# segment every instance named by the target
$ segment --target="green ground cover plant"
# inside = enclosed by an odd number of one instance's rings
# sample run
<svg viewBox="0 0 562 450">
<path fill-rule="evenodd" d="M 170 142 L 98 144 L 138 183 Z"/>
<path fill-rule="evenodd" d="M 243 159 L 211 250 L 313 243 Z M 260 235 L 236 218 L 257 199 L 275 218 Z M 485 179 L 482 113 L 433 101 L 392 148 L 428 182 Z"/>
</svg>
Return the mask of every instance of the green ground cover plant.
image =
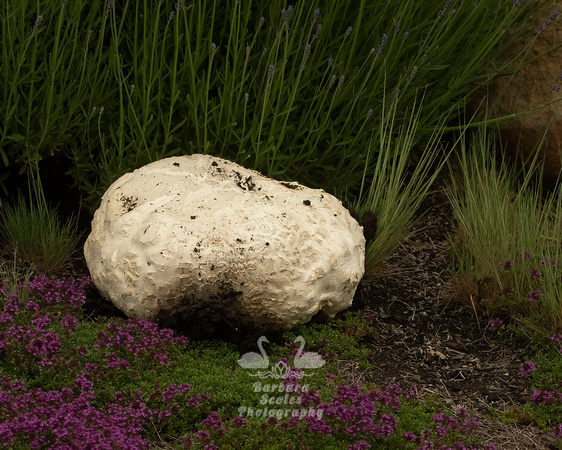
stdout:
<svg viewBox="0 0 562 450">
<path fill-rule="evenodd" d="M 5 283 L 0 288 L 0 398 L 0 446 L 7 448 L 35 448 L 66 445 L 84 448 L 143 448 L 166 445 L 173 448 L 298 448 L 303 446 L 360 449 L 380 444 L 387 448 L 417 448 L 435 445 L 453 445 L 457 448 L 471 448 L 479 422 L 462 409 L 453 414 L 434 401 L 421 401 L 419 386 L 403 391 L 397 386 L 365 389 L 356 384 L 346 385 L 333 373 L 332 355 L 326 354 L 326 365 L 308 378 L 301 375 L 309 369 L 297 369 L 290 364 L 298 346 L 288 334 L 286 346 L 272 346 L 269 356 L 289 375 L 271 380 L 252 378 L 251 372 L 236 365 L 238 354 L 231 345 L 219 341 L 190 343 L 187 339 L 148 321 L 112 319 L 104 324 L 83 318 L 82 305 L 91 282 L 90 278 L 52 280 L 42 275 L 9 289 Z M 321 342 L 317 330 L 305 335 L 307 342 L 318 343 L 319 349 L 340 348 L 342 357 L 353 357 L 361 338 L 353 333 L 358 328 L 367 331 L 360 317 L 351 314 L 334 324 L 340 332 L 327 330 Z M 295 409 L 276 401 L 288 397 L 295 399 Z M 265 418 L 253 413 L 254 408 L 261 411 Z M 294 409 L 304 416 L 293 416 Z M 353 332 L 345 333 L 348 324 Z"/>
</svg>

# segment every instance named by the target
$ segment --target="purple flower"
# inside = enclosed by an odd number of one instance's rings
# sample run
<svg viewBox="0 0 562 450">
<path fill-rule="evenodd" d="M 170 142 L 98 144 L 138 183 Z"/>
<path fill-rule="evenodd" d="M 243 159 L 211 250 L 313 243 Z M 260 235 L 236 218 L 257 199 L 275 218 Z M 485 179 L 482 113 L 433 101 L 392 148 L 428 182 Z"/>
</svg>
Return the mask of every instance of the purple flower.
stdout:
<svg viewBox="0 0 562 450">
<path fill-rule="evenodd" d="M 31 321 L 32 325 L 38 330 L 46 329 L 52 321 L 52 320 L 49 316 L 45 315 L 43 315 Z"/>
<path fill-rule="evenodd" d="M 36 19 L 35 23 L 33 27 L 33 29 L 37 29 L 39 27 L 43 20 L 43 15 L 39 15 Z"/>
<path fill-rule="evenodd" d="M 128 406 L 108 405 L 107 412 L 92 407 L 89 402 L 93 395 L 81 393 L 76 398 L 71 389 L 63 388 L 60 392 L 37 389 L 27 392 L 24 387 L 4 376 L 1 381 L 3 389 L 2 404 L 4 411 L 12 411 L 16 413 L 6 416 L 0 426 L 0 443 L 11 446 L 17 437 L 19 446 L 30 448 L 124 448 L 147 449 L 150 444 L 139 435 L 143 426 L 150 418 L 142 408 Z M 87 380 L 79 379 L 78 383 L 88 389 Z"/>
<path fill-rule="evenodd" d="M 8 302 L 4 307 L 3 310 L 4 312 L 13 316 L 17 314 L 19 310 L 21 303 L 19 298 L 16 294 L 10 293 L 6 295 Z"/>
<path fill-rule="evenodd" d="M 68 316 L 63 317 L 60 322 L 61 326 L 67 328 L 69 332 L 72 331 L 76 330 L 78 325 L 78 321 L 75 317 L 71 315 L 66 315 Z"/>
<path fill-rule="evenodd" d="M 419 438 L 416 435 L 409 431 L 406 432 L 402 434 L 402 436 L 405 440 L 415 442 L 417 442 Z"/>
<path fill-rule="evenodd" d="M 539 270 L 536 268 L 529 271 L 529 276 L 530 276 L 535 279 L 539 278 L 540 274 Z"/>
<path fill-rule="evenodd" d="M 503 269 L 508 270 L 514 265 L 514 261 L 506 260 L 505 260 L 503 264 L 501 266 Z"/>
<path fill-rule="evenodd" d="M 242 417 L 238 416 L 234 418 L 230 422 L 234 427 L 239 428 L 245 425 L 246 425 L 246 421 Z"/>
<path fill-rule="evenodd" d="M 562 342 L 562 334 L 560 330 L 557 330 L 550 338 L 550 340 L 558 343 Z"/>
<path fill-rule="evenodd" d="M 32 301 L 28 301 L 26 305 L 25 304 L 25 309 L 27 310 L 36 312 L 39 311 L 40 307 L 36 302 Z"/>
<path fill-rule="evenodd" d="M 531 396 L 531 401 L 536 405 L 550 406 L 562 401 L 562 394 L 558 391 L 554 390 L 550 391 L 542 390 L 534 390 Z"/>
<path fill-rule="evenodd" d="M 463 434 L 468 435 L 466 436 L 473 434 L 480 426 L 481 425 L 479 421 L 476 417 L 470 417 L 465 420 L 465 421 L 460 430 Z"/>
<path fill-rule="evenodd" d="M 414 385 L 411 385 L 408 393 L 404 396 L 408 399 L 413 399 L 418 400 L 420 392 L 422 392 L 423 388 L 421 386 L 413 384 Z"/>
<path fill-rule="evenodd" d="M 545 21 L 545 24 L 540 27 L 540 31 L 542 32 L 546 30 L 546 27 L 550 26 L 552 22 L 553 21 L 557 18 L 558 12 L 557 10 L 554 10 L 551 16 L 548 20 Z"/>
<path fill-rule="evenodd" d="M 321 23 L 317 25 L 316 31 L 314 35 L 313 36 L 313 40 L 318 38 L 322 29 L 322 25 Z"/>
<path fill-rule="evenodd" d="M 285 11 L 284 7 L 281 11 L 282 17 L 284 22 L 288 22 L 292 11 L 293 11 L 293 7 L 291 4 Z"/>
<path fill-rule="evenodd" d="M 4 313 L 0 313 L 0 324 L 5 323 L 12 323 L 13 321 L 14 320 L 12 315 L 8 313 L 2 312 Z"/>
<path fill-rule="evenodd" d="M 366 449 L 371 448 L 371 444 L 370 446 L 366 441 L 362 440 L 360 440 L 355 443 L 356 444 L 351 444 L 348 448 L 348 450 L 362 450 Z"/>
<path fill-rule="evenodd" d="M 535 365 L 531 362 L 529 361 L 525 361 L 527 362 L 522 363 L 520 367 L 520 371 L 522 375 L 524 378 L 528 378 L 533 375 L 536 369 Z"/>
<path fill-rule="evenodd" d="M 314 12 L 313 18 L 312 25 L 314 25 L 319 17 L 320 13 L 320 8 L 316 8 Z"/>
<path fill-rule="evenodd" d="M 304 55 L 305 59 L 308 59 L 310 56 L 311 46 L 308 42 L 305 47 L 305 50 Z"/>
<path fill-rule="evenodd" d="M 528 300 L 532 302 L 536 302 L 538 301 L 540 296 L 542 296 L 542 293 L 539 291 L 541 290 L 537 290 L 529 292 L 529 298 Z"/>
<path fill-rule="evenodd" d="M 196 407 L 200 405 L 201 401 L 205 401 L 209 399 L 209 395 L 208 397 L 207 395 L 202 393 L 198 393 L 191 397 L 186 401 L 186 405 L 192 407 Z"/>
<path fill-rule="evenodd" d="M 207 418 L 202 421 L 202 425 L 205 427 L 210 428 L 214 428 L 218 430 L 220 429 L 223 424 L 219 414 L 215 411 L 213 411 Z"/>
<path fill-rule="evenodd" d="M 500 327 L 503 323 L 503 321 L 499 318 L 495 318 L 490 321 L 490 325 L 493 327 Z"/>
<path fill-rule="evenodd" d="M 376 57 L 380 57 L 382 55 L 382 51 L 383 51 L 386 45 L 388 37 L 386 34 L 383 34 L 381 41 L 376 51 L 375 50 L 375 55 Z"/>
<path fill-rule="evenodd" d="M 328 435 L 328 436 L 332 434 L 332 427 L 323 420 L 315 417 L 310 417 L 305 417 L 305 422 L 307 426 L 309 431 L 320 434 Z"/>
</svg>

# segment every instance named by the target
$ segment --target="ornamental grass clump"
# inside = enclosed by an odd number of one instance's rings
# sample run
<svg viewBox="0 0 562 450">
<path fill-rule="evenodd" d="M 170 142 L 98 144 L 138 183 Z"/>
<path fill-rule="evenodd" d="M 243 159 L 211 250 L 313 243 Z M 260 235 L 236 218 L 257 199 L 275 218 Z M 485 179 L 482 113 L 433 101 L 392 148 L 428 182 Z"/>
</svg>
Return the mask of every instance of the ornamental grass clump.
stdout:
<svg viewBox="0 0 562 450">
<path fill-rule="evenodd" d="M 0 239 L 13 254 L 16 262 L 22 260 L 29 265 L 36 271 L 51 274 L 62 271 L 68 266 L 77 246 L 80 235 L 77 229 L 76 221 L 72 218 L 65 220 L 60 219 L 55 209 L 48 205 L 45 199 L 40 179 L 37 174 L 30 180 L 30 193 L 28 201 L 21 193 L 14 199 L 13 204 L 4 203 L 0 205 Z"/>
<path fill-rule="evenodd" d="M 469 146 L 466 139 L 461 140 L 459 148 L 459 171 L 452 174 L 452 183 L 448 193 L 458 227 L 456 236 L 451 239 L 453 256 L 457 267 L 457 278 L 458 294 L 474 304 L 481 301 L 496 318 L 495 325 L 509 316 L 521 324 L 536 337 L 550 336 L 562 323 L 562 246 L 562 183 L 553 192 L 543 193 L 538 185 L 532 183 L 533 169 L 522 173 L 510 168 L 506 161 L 497 162 L 496 141 L 490 131 L 480 129 L 473 136 Z M 536 160 L 530 162 L 531 167 L 535 166 Z"/>
</svg>

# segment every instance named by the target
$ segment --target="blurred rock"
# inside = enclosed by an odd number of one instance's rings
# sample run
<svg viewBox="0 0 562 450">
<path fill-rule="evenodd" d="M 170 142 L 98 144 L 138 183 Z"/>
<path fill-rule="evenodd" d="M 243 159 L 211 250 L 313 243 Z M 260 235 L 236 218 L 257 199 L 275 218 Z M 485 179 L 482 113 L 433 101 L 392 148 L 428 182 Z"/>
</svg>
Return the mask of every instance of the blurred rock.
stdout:
<svg viewBox="0 0 562 450">
<path fill-rule="evenodd" d="M 192 155 L 161 160 L 125 175 L 112 184 L 104 196 L 92 222 L 92 231 L 85 244 L 84 253 L 93 280 L 100 293 L 129 317 L 153 320 L 200 337 L 221 334 L 231 336 L 245 329 L 262 332 L 286 329 L 307 322 L 320 311 L 332 316 L 349 307 L 364 270 L 365 240 L 360 226 L 336 198 L 321 190 L 310 189 L 296 183 L 278 182 L 228 161 L 206 155 Z"/>
<path fill-rule="evenodd" d="M 562 17 L 552 12 L 556 9 L 562 12 L 562 1 L 543 1 L 541 7 L 531 19 L 528 33 L 517 40 L 509 53 L 509 57 L 514 57 L 539 33 L 535 42 L 525 58 L 529 63 L 524 65 L 510 80 L 510 74 L 506 72 L 493 79 L 489 87 L 489 103 L 493 112 L 488 117 L 515 116 L 500 126 L 500 135 L 509 155 L 519 162 L 527 160 L 545 134 L 545 140 L 539 155 L 544 162 L 544 183 L 546 188 L 553 188 L 561 173 L 562 163 L 562 102 L 555 103 L 531 114 L 519 114 L 536 109 L 548 102 L 562 98 L 562 29 Z"/>
</svg>

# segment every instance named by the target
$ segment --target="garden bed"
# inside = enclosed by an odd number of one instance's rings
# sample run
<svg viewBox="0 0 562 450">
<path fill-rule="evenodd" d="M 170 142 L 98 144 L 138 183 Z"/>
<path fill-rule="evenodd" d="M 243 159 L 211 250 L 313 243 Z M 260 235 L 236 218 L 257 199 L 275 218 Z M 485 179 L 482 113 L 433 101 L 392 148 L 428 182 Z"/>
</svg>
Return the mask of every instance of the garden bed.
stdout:
<svg viewBox="0 0 562 450">
<path fill-rule="evenodd" d="M 455 227 L 451 209 L 444 190 L 445 177 L 441 176 L 419 210 L 424 215 L 410 235 L 387 261 L 376 279 L 360 284 L 351 311 L 362 312 L 374 330 L 373 334 L 363 337 L 362 342 L 370 352 L 371 370 L 361 369 L 355 361 L 343 359 L 338 361 L 339 374 L 347 383 L 372 384 L 382 387 L 398 384 L 404 389 L 417 384 L 427 394 L 432 394 L 453 411 L 463 407 L 477 416 L 482 424 L 478 433 L 484 440 L 504 449 L 541 449 L 554 448 L 557 440 L 534 425 L 506 424 L 490 417 L 492 411 L 499 414 L 522 407 L 531 400 L 531 392 L 528 380 L 521 376 L 520 368 L 522 363 L 533 356 L 529 341 L 513 334 L 499 333 L 479 306 L 458 300 L 452 287 L 452 269 L 449 238 L 454 235 Z M 92 290 L 84 306 L 86 316 L 95 319 L 125 317 L 119 310 Z"/>
</svg>

